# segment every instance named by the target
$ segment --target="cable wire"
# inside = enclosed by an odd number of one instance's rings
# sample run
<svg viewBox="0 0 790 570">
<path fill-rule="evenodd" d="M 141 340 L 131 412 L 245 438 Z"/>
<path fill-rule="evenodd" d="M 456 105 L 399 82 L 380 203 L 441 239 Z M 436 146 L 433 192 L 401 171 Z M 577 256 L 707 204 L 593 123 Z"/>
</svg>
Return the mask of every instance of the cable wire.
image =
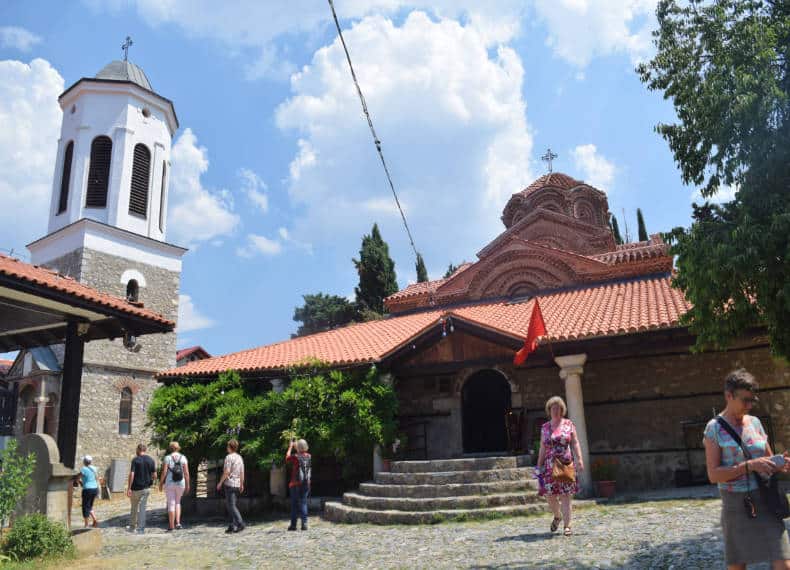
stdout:
<svg viewBox="0 0 790 570">
<path fill-rule="evenodd" d="M 353 67 L 348 48 L 345 42 L 333 2 L 333 0 L 328 0 L 329 4 L 336 27 L 349 67 L 361 104 L 363 112 L 365 116 L 390 187 L 401 217 L 412 248 L 416 256 L 419 256 L 404 212 L 402 208 L 381 148 L 381 142 L 377 135 L 363 94 Z"/>
</svg>

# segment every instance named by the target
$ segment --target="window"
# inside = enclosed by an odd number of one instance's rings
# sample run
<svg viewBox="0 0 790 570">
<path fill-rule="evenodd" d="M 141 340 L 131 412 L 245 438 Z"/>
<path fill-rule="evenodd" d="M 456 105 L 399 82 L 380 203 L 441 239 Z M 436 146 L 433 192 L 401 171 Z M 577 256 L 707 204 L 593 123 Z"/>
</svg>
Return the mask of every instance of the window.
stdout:
<svg viewBox="0 0 790 570">
<path fill-rule="evenodd" d="M 148 197 L 150 170 L 150 152 L 146 146 L 142 144 L 137 144 L 134 149 L 131 183 L 129 206 L 129 213 L 138 215 L 143 217 L 147 216 Z"/>
<path fill-rule="evenodd" d="M 73 155 L 73 150 L 74 144 L 71 140 L 66 147 L 64 158 L 59 202 L 57 214 L 64 212 L 67 209 L 71 170 Z"/>
<path fill-rule="evenodd" d="M 91 148 L 90 162 L 87 188 L 86 207 L 91 207 L 102 208 L 106 207 L 110 170 L 112 147 L 112 142 L 108 136 L 99 136 L 92 141 Z"/>
<path fill-rule="evenodd" d="M 132 404 L 133 398 L 131 389 L 127 387 L 122 389 L 119 410 L 119 435 L 131 435 Z"/>
<path fill-rule="evenodd" d="M 166 181 L 167 169 L 166 162 L 163 160 L 160 199 L 159 222 L 159 228 L 161 232 L 164 232 L 165 210 L 165 201 Z"/>
<path fill-rule="evenodd" d="M 131 279 L 127 284 L 126 293 L 126 297 L 127 301 L 134 302 L 138 302 L 139 298 L 139 285 L 137 279 Z"/>
</svg>

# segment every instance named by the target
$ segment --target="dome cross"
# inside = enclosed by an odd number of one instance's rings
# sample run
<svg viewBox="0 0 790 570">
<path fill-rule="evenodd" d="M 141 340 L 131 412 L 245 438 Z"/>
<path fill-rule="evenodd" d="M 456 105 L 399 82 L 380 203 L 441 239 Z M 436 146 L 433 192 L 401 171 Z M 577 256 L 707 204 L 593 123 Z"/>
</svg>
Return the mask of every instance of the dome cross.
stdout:
<svg viewBox="0 0 790 570">
<path fill-rule="evenodd" d="M 129 47 L 133 46 L 133 41 L 131 37 L 127 36 L 124 43 L 122 44 L 121 48 L 124 53 L 124 61 L 128 61 L 128 53 Z"/>
<path fill-rule="evenodd" d="M 551 151 L 550 146 L 544 155 L 540 157 L 542 161 L 546 162 L 548 167 L 548 172 L 551 173 L 552 171 L 552 161 L 559 156 Z"/>
</svg>

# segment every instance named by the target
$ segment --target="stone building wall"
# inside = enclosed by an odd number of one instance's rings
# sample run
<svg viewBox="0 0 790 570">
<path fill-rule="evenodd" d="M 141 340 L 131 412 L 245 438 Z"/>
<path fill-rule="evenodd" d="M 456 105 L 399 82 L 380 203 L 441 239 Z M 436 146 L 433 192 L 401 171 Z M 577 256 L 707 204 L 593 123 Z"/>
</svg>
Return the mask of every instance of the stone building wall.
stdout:
<svg viewBox="0 0 790 570">
<path fill-rule="evenodd" d="M 772 432 L 775 448 L 782 450 L 790 445 L 790 368 L 771 357 L 768 348 L 762 347 L 694 355 L 686 353 L 592 361 L 585 364 L 582 384 L 591 459 L 615 457 L 619 463 L 618 487 L 626 489 L 656 488 L 674 486 L 678 477 L 704 477 L 704 454 L 701 448 L 701 432 L 706 422 L 724 406 L 723 379 L 729 371 L 742 366 L 751 371 L 761 384 L 760 401 L 753 413 L 765 418 L 766 428 Z M 480 369 L 495 368 L 510 382 L 513 408 L 523 409 L 528 419 L 523 435 L 525 446 L 532 449 L 533 436 L 545 419 L 544 404 L 553 395 L 566 396 L 557 366 L 538 368 L 513 368 L 511 350 L 498 346 L 501 358 L 441 374 L 415 374 L 412 365 L 410 375 L 397 378 L 396 387 L 399 395 L 402 423 L 427 423 L 428 454 L 432 458 L 457 457 L 463 453 L 461 390 L 466 379 Z M 434 348 L 414 359 L 426 367 L 451 353 L 449 340 L 443 339 L 446 348 Z M 485 346 L 476 341 L 487 358 L 495 357 L 495 345 Z M 477 355 L 467 352 L 464 357 L 472 362 Z"/>
<path fill-rule="evenodd" d="M 108 474 L 112 459 L 132 459 L 138 442 L 150 445 L 151 434 L 145 429 L 146 411 L 158 383 L 154 379 L 154 373 L 175 366 L 176 346 L 176 333 L 144 335 L 138 338 L 138 346 L 132 351 L 123 346 L 123 339 L 90 341 L 85 345 L 77 445 L 77 463 L 85 453 L 93 456 L 95 466 Z M 177 321 L 180 273 L 86 248 L 80 249 L 52 261 L 48 265 L 94 288 L 122 298 L 126 297 L 126 283 L 122 282 L 122 276 L 130 269 L 144 276 L 145 284 L 139 283 L 139 300 L 145 307 L 161 314 L 166 318 Z M 131 435 L 119 435 L 119 420 L 121 392 L 124 387 L 129 387 L 133 394 Z M 149 448 L 149 453 L 155 456 L 158 450 Z"/>
</svg>

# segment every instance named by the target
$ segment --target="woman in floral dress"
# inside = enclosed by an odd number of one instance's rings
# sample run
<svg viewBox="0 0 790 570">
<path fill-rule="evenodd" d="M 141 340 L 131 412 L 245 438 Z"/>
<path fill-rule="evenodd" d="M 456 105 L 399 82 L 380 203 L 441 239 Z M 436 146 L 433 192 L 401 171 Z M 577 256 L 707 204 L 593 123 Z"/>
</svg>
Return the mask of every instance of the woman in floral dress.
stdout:
<svg viewBox="0 0 790 570">
<path fill-rule="evenodd" d="M 579 491 L 578 481 L 569 482 L 555 481 L 552 476 L 552 469 L 555 458 L 559 458 L 562 463 L 574 465 L 577 474 L 585 469 L 575 426 L 572 421 L 564 417 L 568 409 L 562 398 L 555 396 L 548 400 L 545 407 L 546 413 L 551 419 L 542 426 L 540 449 L 537 463 L 540 486 L 539 495 L 545 496 L 553 514 L 550 532 L 556 532 L 560 522 L 564 522 L 564 533 L 567 537 L 572 534 L 571 528 L 572 508 L 572 496 Z"/>
</svg>

